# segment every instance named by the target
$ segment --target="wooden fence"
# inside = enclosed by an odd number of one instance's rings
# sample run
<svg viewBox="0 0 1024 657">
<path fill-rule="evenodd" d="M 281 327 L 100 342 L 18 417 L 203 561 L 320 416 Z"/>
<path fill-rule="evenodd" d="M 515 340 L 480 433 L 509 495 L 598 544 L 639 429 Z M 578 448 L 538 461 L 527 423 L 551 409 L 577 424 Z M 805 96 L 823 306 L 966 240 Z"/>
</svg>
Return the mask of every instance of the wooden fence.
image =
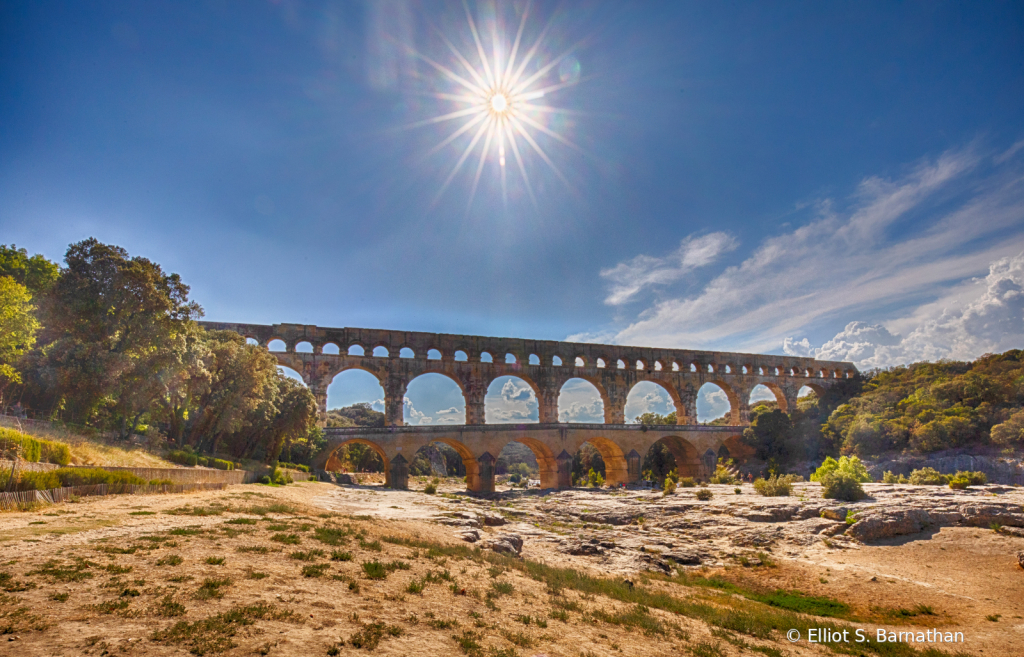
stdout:
<svg viewBox="0 0 1024 657">
<path fill-rule="evenodd" d="M 123 494 L 134 495 L 179 493 L 208 490 L 223 490 L 229 485 L 225 483 L 191 483 L 187 484 L 153 485 L 104 484 L 64 487 L 52 489 L 0 493 L 0 510 L 28 509 L 36 504 L 45 503 L 50 504 L 64 502 L 77 497 Z"/>
</svg>

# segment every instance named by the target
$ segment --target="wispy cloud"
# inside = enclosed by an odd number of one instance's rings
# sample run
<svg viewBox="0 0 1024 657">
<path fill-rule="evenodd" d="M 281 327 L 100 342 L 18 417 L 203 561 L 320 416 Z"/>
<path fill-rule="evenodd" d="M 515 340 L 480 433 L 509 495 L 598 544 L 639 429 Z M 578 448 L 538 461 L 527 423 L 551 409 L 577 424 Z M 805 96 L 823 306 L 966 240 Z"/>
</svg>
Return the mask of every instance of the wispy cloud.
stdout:
<svg viewBox="0 0 1024 657">
<path fill-rule="evenodd" d="M 808 332 L 809 328 L 838 318 L 879 320 L 883 307 L 889 318 L 909 314 L 925 304 L 933 304 L 949 289 L 975 277 L 985 276 L 991 265 L 1024 251 L 1024 176 L 1016 159 L 978 155 L 973 149 L 963 149 L 920 164 L 898 179 L 868 178 L 861 183 L 843 211 L 832 198 L 817 202 L 817 217 L 805 225 L 766 240 L 741 264 L 724 269 L 695 295 L 664 300 L 643 311 L 638 320 L 614 335 L 615 343 L 754 351 L 777 351 L 789 337 L 788 350 L 793 353 L 811 353 L 811 342 L 791 338 Z M 623 272 L 620 297 L 629 295 L 628 277 Z M 608 271 L 629 271 L 621 265 Z"/>
<path fill-rule="evenodd" d="M 604 303 L 611 305 L 618 305 L 628 302 L 644 289 L 653 286 L 667 284 L 678 280 L 693 270 L 711 264 L 722 254 L 735 249 L 739 243 L 731 236 L 722 232 L 716 232 L 699 236 L 690 236 L 684 239 L 677 250 L 665 257 L 657 257 L 646 255 L 639 255 L 628 261 L 601 271 L 600 275 L 610 282 L 610 292 Z"/>
</svg>

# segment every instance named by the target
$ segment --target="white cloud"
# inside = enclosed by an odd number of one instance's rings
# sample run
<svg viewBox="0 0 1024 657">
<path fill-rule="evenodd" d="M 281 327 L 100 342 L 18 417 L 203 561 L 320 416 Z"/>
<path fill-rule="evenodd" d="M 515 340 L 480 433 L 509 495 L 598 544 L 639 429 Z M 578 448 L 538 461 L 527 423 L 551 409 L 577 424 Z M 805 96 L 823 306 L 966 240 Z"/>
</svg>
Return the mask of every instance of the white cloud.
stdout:
<svg viewBox="0 0 1024 657">
<path fill-rule="evenodd" d="M 510 377 L 503 382 L 495 395 L 489 391 L 485 399 L 486 422 L 536 422 L 539 417 L 538 405 L 534 391 L 524 381 Z"/>
<path fill-rule="evenodd" d="M 949 152 L 893 180 L 865 178 L 842 212 L 831 198 L 817 202 L 817 217 L 806 225 L 765 240 L 743 262 L 726 268 L 694 295 L 663 300 L 644 311 L 635 322 L 616 333 L 613 342 L 685 348 L 764 352 L 783 347 L 787 353 L 810 354 L 814 349 L 807 339 L 785 341 L 841 316 L 862 319 L 868 327 L 854 327 L 861 332 L 891 316 L 906 316 L 937 302 L 972 278 L 985 275 L 991 263 L 1009 258 L 1024 250 L 1024 178 L 1020 170 L 968 150 Z M 990 304 L 966 314 L 959 326 L 972 335 L 979 330 L 988 335 L 987 344 L 1002 344 L 990 334 L 1021 335 L 1008 316 L 997 320 Z M 621 274 L 620 290 L 612 296 L 623 299 L 658 277 L 642 267 L 647 255 L 611 270 Z M 928 330 L 936 334 L 935 343 L 949 342 L 948 353 L 969 352 L 967 335 L 938 339 L 937 333 L 961 331 L 944 319 Z M 1013 306 L 1012 288 L 992 292 L 1002 306 Z M 871 345 L 894 339 L 880 333 L 871 337 Z"/>
<path fill-rule="evenodd" d="M 599 399 L 586 402 L 582 402 L 576 401 L 564 406 L 559 404 L 559 421 L 573 423 L 600 423 L 604 422 L 604 411 L 603 402 Z"/>
<path fill-rule="evenodd" d="M 933 316 L 919 319 L 918 323 L 905 337 L 891 332 L 881 324 L 872 325 L 857 321 L 849 323 L 840 333 L 809 354 L 824 360 L 849 360 L 861 368 L 883 367 L 924 360 L 934 361 L 943 358 L 969 360 L 988 352 L 999 352 L 1014 348 L 1024 348 L 1024 252 L 1014 257 L 998 259 L 990 264 L 988 275 L 972 282 L 972 286 L 960 289 L 961 296 L 947 301 L 945 305 L 931 305 Z M 792 345 L 809 346 L 806 338 L 799 343 L 786 339 L 786 351 L 790 354 Z"/>
<path fill-rule="evenodd" d="M 610 292 L 604 303 L 611 305 L 620 305 L 630 300 L 644 288 L 655 285 L 662 285 L 676 281 L 692 270 L 711 264 L 722 254 L 735 249 L 739 243 L 731 236 L 721 231 L 701 236 L 690 236 L 684 239 L 677 250 L 667 257 L 656 257 L 645 255 L 639 255 L 628 261 L 601 271 L 600 275 L 611 282 Z"/>
</svg>

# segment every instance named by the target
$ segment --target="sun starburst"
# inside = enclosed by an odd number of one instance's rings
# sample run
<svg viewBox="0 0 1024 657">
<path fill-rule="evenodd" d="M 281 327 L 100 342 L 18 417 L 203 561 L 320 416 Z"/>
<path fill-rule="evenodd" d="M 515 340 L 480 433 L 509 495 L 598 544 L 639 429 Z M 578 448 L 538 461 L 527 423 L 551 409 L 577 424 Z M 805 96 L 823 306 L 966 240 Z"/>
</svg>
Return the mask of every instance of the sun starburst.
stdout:
<svg viewBox="0 0 1024 657">
<path fill-rule="evenodd" d="M 571 188 L 569 181 L 538 140 L 541 134 L 579 152 L 579 147 L 549 124 L 551 117 L 575 113 L 538 102 L 547 95 L 575 84 L 579 81 L 579 66 L 572 53 L 579 43 L 556 56 L 548 58 L 543 46 L 552 22 L 544 26 L 525 53 L 520 54 L 524 33 L 529 21 L 531 4 L 526 5 L 513 38 L 509 40 L 498 19 L 492 20 L 489 38 L 492 54 L 488 57 L 480 31 L 467 4 L 463 2 L 468 30 L 475 46 L 475 54 L 465 55 L 442 30 L 436 30 L 453 61 L 447 64 L 410 48 L 412 54 L 427 64 L 438 76 L 437 81 L 444 90 L 431 92 L 431 96 L 452 106 L 438 115 L 406 126 L 412 128 L 443 125 L 452 122 L 460 123 L 427 152 L 425 157 L 433 156 L 453 144 L 465 144 L 433 200 L 438 202 L 476 153 L 476 164 L 467 200 L 467 211 L 472 204 L 487 162 L 496 162 L 504 203 L 508 198 L 508 178 L 506 156 L 510 150 L 527 195 L 536 206 L 537 200 L 529 173 L 529 160 L 536 155 L 562 181 Z"/>
</svg>

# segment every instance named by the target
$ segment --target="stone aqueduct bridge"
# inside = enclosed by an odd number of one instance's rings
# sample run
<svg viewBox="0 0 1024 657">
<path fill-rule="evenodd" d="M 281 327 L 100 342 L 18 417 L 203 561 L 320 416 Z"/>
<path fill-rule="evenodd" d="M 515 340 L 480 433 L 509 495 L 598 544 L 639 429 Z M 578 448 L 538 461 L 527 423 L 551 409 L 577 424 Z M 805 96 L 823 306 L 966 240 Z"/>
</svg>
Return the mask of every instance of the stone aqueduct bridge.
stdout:
<svg viewBox="0 0 1024 657">
<path fill-rule="evenodd" d="M 773 392 L 782 410 L 795 408 L 798 391 L 805 385 L 819 393 L 857 374 L 854 364 L 795 357 L 640 347 L 352 328 L 331 328 L 290 324 L 266 325 L 202 322 L 207 329 L 233 331 L 264 346 L 281 339 L 286 350 L 273 352 L 280 364 L 298 372 L 316 398 L 322 417 L 326 412 L 327 387 L 338 373 L 357 368 L 376 376 L 384 391 L 385 428 L 327 428 L 328 446 L 315 460 L 314 466 L 324 470 L 336 449 L 349 442 L 367 443 L 383 458 L 388 486 L 406 488 L 410 462 L 418 449 L 433 442 L 447 443 L 461 455 L 467 471 L 467 488 L 479 492 L 494 491 L 494 462 L 506 443 L 517 441 L 532 449 L 539 462 L 542 488 L 568 487 L 572 456 L 585 441 L 597 448 L 606 463 L 606 481 L 612 485 L 639 480 L 641 458 L 654 443 L 662 440 L 674 455 L 681 475 L 705 476 L 712 471 L 722 448 L 737 457 L 745 451 L 738 438 L 749 419 L 749 396 L 759 383 Z M 460 387 L 466 403 L 466 425 L 403 426 L 404 395 L 411 380 L 426 373 L 442 374 Z M 517 376 L 532 388 L 539 404 L 539 424 L 485 424 L 484 399 L 491 381 L 502 376 Z M 644 426 L 626 423 L 624 411 L 629 390 L 643 380 L 662 386 L 674 404 L 678 420 L 677 426 Z M 605 424 L 570 424 L 558 422 L 558 399 L 562 386 L 571 378 L 585 379 L 596 387 L 604 404 Z M 699 426 L 696 417 L 696 394 L 704 383 L 714 383 L 726 393 L 731 406 L 729 426 Z"/>
</svg>

